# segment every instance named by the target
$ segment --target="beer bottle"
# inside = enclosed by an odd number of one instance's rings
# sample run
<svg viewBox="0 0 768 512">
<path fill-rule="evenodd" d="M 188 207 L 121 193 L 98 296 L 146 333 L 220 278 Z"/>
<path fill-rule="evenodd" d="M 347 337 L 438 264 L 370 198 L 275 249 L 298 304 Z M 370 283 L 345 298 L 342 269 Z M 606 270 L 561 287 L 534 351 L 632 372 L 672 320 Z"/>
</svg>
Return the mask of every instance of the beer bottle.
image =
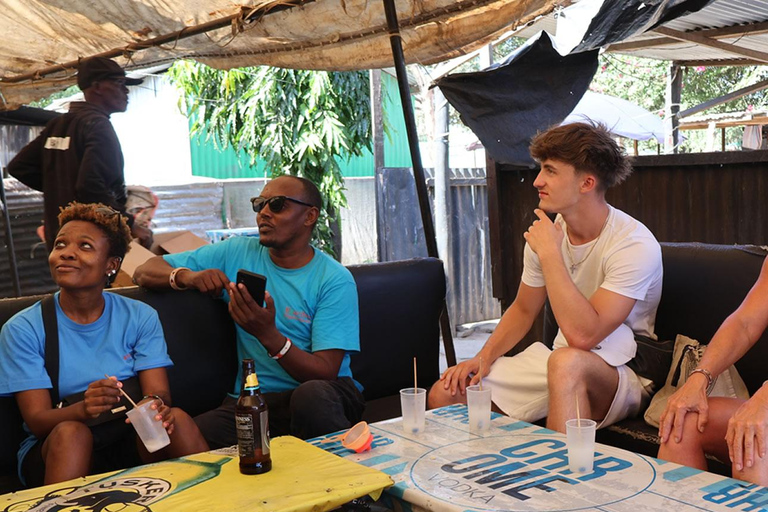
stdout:
<svg viewBox="0 0 768 512">
<path fill-rule="evenodd" d="M 235 409 L 240 471 L 244 474 L 260 474 L 270 471 L 272 465 L 270 454 L 268 412 L 267 405 L 260 390 L 253 359 L 244 359 L 242 363 L 242 390 Z"/>
</svg>

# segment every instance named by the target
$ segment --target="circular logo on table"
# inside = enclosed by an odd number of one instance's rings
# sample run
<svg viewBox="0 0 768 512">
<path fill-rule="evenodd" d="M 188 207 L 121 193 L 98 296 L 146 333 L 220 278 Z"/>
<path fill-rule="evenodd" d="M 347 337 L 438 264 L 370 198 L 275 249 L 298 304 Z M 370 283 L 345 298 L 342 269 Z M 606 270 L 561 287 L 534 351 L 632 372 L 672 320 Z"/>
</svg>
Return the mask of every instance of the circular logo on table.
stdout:
<svg viewBox="0 0 768 512">
<path fill-rule="evenodd" d="M 508 512 L 527 511 L 573 511 L 609 505 L 632 497 L 649 487 L 655 479 L 655 470 L 647 460 L 633 453 L 602 445 L 596 446 L 592 471 L 581 473 L 570 472 L 568 462 L 568 454 L 564 437 L 554 433 L 531 434 L 518 433 L 463 441 L 435 449 L 426 453 L 416 461 L 411 470 L 411 482 L 423 492 L 439 500 L 472 510 Z"/>
</svg>

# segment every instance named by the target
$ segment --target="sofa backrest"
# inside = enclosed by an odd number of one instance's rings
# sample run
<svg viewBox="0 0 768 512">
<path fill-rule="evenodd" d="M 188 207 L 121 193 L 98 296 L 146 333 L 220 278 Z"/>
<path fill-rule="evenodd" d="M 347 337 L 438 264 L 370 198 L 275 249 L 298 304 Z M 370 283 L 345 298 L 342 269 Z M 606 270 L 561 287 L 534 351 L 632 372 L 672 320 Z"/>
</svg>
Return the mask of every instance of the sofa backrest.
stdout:
<svg viewBox="0 0 768 512">
<path fill-rule="evenodd" d="M 660 340 L 674 340 L 679 333 L 705 344 L 709 342 L 721 324 L 741 303 L 758 278 L 767 251 L 759 246 L 691 243 L 661 243 L 664 273 L 662 295 L 656 318 L 655 332 Z M 754 393 L 765 380 L 763 361 L 768 354 L 768 329 L 753 347 L 736 365 L 750 392 Z M 544 340 L 551 344 L 557 331 L 557 325 L 548 307 L 544 325 Z"/>
<path fill-rule="evenodd" d="M 409 260 L 353 266 L 348 267 L 357 283 L 359 300 L 361 332 L 360 336 L 361 352 L 352 356 L 351 366 L 354 377 L 364 386 L 364 395 L 367 401 L 398 394 L 400 389 L 413 386 L 413 357 L 417 357 L 418 381 L 421 387 L 429 386 L 439 378 L 439 320 L 446 289 L 443 262 L 434 258 L 417 258 Z"/>
<path fill-rule="evenodd" d="M 680 333 L 704 344 L 708 343 L 724 320 L 737 309 L 757 280 L 767 251 L 761 247 L 745 245 L 721 245 L 694 243 L 662 243 L 664 271 L 664 281 L 661 300 L 656 320 L 656 332 L 660 339 L 673 340 Z M 751 394 L 765 382 L 764 361 L 768 353 L 768 331 L 766 331 L 748 353 L 737 362 L 736 366 Z"/>
<path fill-rule="evenodd" d="M 348 267 L 357 283 L 360 309 L 361 353 L 353 355 L 351 364 L 354 376 L 365 388 L 364 395 L 369 400 L 396 394 L 413 383 L 413 357 L 417 357 L 419 384 L 427 386 L 438 379 L 439 367 L 439 317 L 445 292 L 445 278 L 442 261 L 432 258 L 420 258 L 404 261 L 361 265 Z M 153 291 L 137 287 L 120 288 L 113 292 L 148 303 L 157 310 L 162 324 L 170 356 L 174 363 L 168 372 L 174 404 L 195 415 L 218 406 L 227 392 L 231 392 L 238 366 L 235 338 L 235 328 L 224 302 L 197 292 Z M 16 473 L 16 453 L 23 438 L 22 420 L 14 398 L 0 397 L 0 475 Z M 0 326 L 20 310 L 40 300 L 41 295 L 10 299 L 0 299 Z"/>
</svg>

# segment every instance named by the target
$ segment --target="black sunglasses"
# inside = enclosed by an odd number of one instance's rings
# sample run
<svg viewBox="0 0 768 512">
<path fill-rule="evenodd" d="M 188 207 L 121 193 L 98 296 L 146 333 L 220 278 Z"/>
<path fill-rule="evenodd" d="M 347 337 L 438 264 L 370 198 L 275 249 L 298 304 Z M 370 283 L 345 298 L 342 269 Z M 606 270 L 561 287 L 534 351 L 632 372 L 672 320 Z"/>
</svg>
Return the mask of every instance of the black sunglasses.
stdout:
<svg viewBox="0 0 768 512">
<path fill-rule="evenodd" d="M 270 198 L 258 197 L 251 198 L 252 206 L 254 212 L 259 213 L 268 205 L 271 212 L 278 213 L 284 209 L 286 201 L 290 201 L 302 205 L 310 207 L 316 207 L 316 206 L 291 197 L 279 195 Z"/>
</svg>

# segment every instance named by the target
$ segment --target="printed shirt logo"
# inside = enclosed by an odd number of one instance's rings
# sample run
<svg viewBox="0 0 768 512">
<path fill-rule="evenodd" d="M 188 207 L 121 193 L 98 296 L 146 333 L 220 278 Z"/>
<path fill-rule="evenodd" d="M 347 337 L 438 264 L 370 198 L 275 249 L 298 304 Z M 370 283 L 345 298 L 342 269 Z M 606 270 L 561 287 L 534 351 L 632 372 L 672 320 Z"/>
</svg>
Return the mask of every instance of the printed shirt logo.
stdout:
<svg viewBox="0 0 768 512">
<path fill-rule="evenodd" d="M 47 137 L 44 147 L 46 149 L 58 150 L 65 151 L 69 149 L 70 145 L 70 137 Z"/>
<path fill-rule="evenodd" d="M 296 320 L 300 322 L 309 324 L 312 320 L 310 316 L 306 313 L 302 311 L 298 311 L 286 306 L 284 312 L 284 317 L 289 320 Z"/>
</svg>

